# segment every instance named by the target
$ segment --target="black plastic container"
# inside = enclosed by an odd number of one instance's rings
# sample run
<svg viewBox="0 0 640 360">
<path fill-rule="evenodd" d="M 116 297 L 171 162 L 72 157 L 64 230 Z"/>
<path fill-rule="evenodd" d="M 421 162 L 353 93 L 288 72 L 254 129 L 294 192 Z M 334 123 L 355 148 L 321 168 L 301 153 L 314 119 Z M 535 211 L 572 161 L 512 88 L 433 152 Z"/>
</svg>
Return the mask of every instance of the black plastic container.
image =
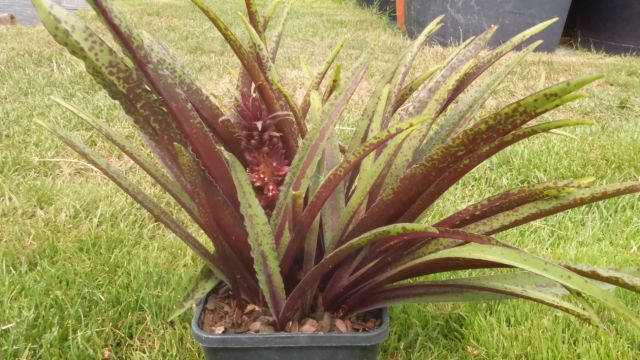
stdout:
<svg viewBox="0 0 640 360">
<path fill-rule="evenodd" d="M 432 37 L 436 42 L 444 46 L 460 43 L 470 37 L 481 33 L 494 24 L 500 27 L 491 39 L 491 45 L 496 46 L 508 40 L 515 35 L 528 28 L 546 20 L 557 17 L 559 21 L 552 25 L 540 34 L 531 39 L 529 43 L 542 39 L 544 43 L 536 50 L 549 52 L 554 51 L 560 40 L 569 9 L 571 4 L 571 0 L 405 0 L 405 24 L 408 34 L 413 37 L 417 36 L 433 19 L 443 14 L 445 15 L 444 26 Z"/>
<path fill-rule="evenodd" d="M 582 47 L 615 54 L 640 54 L 640 0 L 577 0 L 575 4 L 576 27 L 573 33 L 575 38 Z"/>
<path fill-rule="evenodd" d="M 195 340 L 202 346 L 207 360 L 244 360 L 248 359 L 263 360 L 373 360 L 377 359 L 380 343 L 386 339 L 389 329 L 389 320 L 387 308 L 382 310 L 383 321 L 380 327 L 372 332 L 362 333 L 339 334 L 335 333 L 321 334 L 282 333 L 268 334 L 228 334 L 214 335 L 201 330 L 198 323 L 205 303 L 201 301 L 192 320 L 192 334 Z"/>
</svg>

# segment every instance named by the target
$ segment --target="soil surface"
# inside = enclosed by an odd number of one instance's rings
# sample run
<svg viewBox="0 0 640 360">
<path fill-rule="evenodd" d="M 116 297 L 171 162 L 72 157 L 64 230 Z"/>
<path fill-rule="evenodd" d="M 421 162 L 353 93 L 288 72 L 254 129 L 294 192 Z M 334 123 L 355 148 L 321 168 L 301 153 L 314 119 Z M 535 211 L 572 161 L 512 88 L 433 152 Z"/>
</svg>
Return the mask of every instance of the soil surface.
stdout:
<svg viewBox="0 0 640 360">
<path fill-rule="evenodd" d="M 235 302 L 227 288 L 216 292 L 212 292 L 207 299 L 199 323 L 202 330 L 214 334 L 275 333 L 275 322 L 268 309 L 254 304 L 248 304 L 242 309 L 236 309 Z M 366 332 L 374 330 L 381 325 L 382 318 L 380 310 L 374 310 L 343 319 L 338 318 L 333 314 L 322 311 L 317 311 L 300 320 L 290 321 L 286 326 L 284 332 L 291 333 L 337 333 Z"/>
</svg>

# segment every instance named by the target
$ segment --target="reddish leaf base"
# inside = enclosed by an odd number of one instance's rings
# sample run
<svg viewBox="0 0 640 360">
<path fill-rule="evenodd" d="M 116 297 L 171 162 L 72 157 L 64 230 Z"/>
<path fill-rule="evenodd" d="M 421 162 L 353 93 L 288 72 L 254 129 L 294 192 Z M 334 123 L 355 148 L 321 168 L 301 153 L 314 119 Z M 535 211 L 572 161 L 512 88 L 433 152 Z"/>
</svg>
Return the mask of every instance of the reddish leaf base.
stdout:
<svg viewBox="0 0 640 360">
<path fill-rule="evenodd" d="M 226 288 L 219 292 L 210 294 L 207 300 L 199 322 L 201 329 L 212 334 L 275 333 L 275 322 L 268 309 L 250 303 L 242 310 L 236 308 L 233 299 Z M 287 324 L 284 332 L 293 333 L 337 333 L 366 332 L 378 328 L 381 324 L 381 311 L 370 311 L 344 319 L 340 319 L 327 312 L 314 312 L 311 316 L 298 321 L 292 321 Z"/>
</svg>

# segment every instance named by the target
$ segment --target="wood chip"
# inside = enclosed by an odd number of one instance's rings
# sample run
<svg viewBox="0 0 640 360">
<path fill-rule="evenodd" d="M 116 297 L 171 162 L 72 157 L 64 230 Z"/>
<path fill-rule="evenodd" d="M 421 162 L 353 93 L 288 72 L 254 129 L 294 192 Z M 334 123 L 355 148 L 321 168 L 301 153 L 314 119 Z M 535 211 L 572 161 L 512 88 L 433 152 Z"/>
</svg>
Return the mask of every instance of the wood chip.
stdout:
<svg viewBox="0 0 640 360">
<path fill-rule="evenodd" d="M 345 332 L 350 333 L 354 331 L 351 320 L 346 319 L 344 322 L 346 326 L 347 330 L 347 331 Z"/>
<path fill-rule="evenodd" d="M 367 321 L 366 325 L 365 325 L 368 330 L 374 330 L 372 329 L 376 328 L 376 321 L 375 319 L 371 319 Z"/>
<path fill-rule="evenodd" d="M 317 321 L 316 320 L 311 318 L 306 318 L 308 319 L 303 320 L 302 325 L 299 330 L 303 333 L 313 333 L 317 330 L 319 325 Z"/>
<path fill-rule="evenodd" d="M 220 334 L 224 333 L 225 329 L 225 327 L 223 326 L 219 326 L 215 328 L 214 329 L 214 334 Z"/>
<path fill-rule="evenodd" d="M 260 311 L 260 308 L 257 306 L 253 304 L 249 304 L 245 307 L 244 312 L 244 314 L 248 314 L 255 311 Z"/>
<path fill-rule="evenodd" d="M 321 332 L 325 333 L 330 331 L 331 329 L 331 322 L 332 316 L 330 313 L 326 312 L 323 315 L 319 325 L 318 331 Z"/>
<path fill-rule="evenodd" d="M 102 358 L 102 360 L 111 360 L 113 355 L 110 349 L 103 349 Z"/>
<path fill-rule="evenodd" d="M 297 320 L 293 320 L 295 321 L 290 321 L 286 326 L 285 330 L 286 332 L 295 333 L 299 331 L 299 324 Z"/>
<path fill-rule="evenodd" d="M 258 321 L 254 322 L 249 325 L 249 331 L 255 333 L 259 331 L 262 325 L 262 323 Z"/>
<path fill-rule="evenodd" d="M 347 326 L 343 320 L 341 319 L 336 319 L 335 321 L 335 325 L 338 330 L 342 333 L 347 333 L 348 331 Z"/>
</svg>

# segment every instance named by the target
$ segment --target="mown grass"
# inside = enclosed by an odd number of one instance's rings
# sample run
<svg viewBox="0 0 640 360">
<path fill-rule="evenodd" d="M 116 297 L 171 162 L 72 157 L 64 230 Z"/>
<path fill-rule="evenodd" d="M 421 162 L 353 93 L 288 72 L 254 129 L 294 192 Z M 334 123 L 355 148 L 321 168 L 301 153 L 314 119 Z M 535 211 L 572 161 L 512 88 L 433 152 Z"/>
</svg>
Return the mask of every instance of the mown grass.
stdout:
<svg viewBox="0 0 640 360">
<path fill-rule="evenodd" d="M 64 125 L 94 144 L 137 180 L 143 176 L 88 129 L 48 99 L 52 95 L 59 96 L 108 121 L 114 128 L 132 133 L 120 110 L 83 71 L 82 65 L 54 43 L 42 27 L 3 29 L 0 36 L 0 359 L 85 359 L 106 356 L 116 359 L 194 359 L 201 354 L 189 335 L 189 313 L 173 324 L 165 321 L 199 267 L 198 261 L 186 248 L 108 181 L 34 123 L 34 119 Z M 548 135 L 516 146 L 483 165 L 457 185 L 433 211 L 441 215 L 502 189 L 545 180 L 595 175 L 602 182 L 634 180 L 640 178 L 640 95 L 640 59 L 563 50 L 553 55 L 539 54 L 530 57 L 491 101 L 492 108 L 559 80 L 590 73 L 604 73 L 606 78 L 586 90 L 592 97 L 552 114 L 556 117 L 590 118 L 600 122 L 598 127 L 571 130 L 576 139 Z M 568 316 L 542 306 L 516 301 L 465 305 L 412 305 L 393 308 L 391 336 L 384 345 L 382 359 L 633 359 L 640 348 L 640 333 L 612 316 L 608 332 L 589 327 Z M 300 88 L 306 81 L 299 64 L 300 56 L 315 70 L 342 35 L 350 39 L 341 60 L 346 66 L 371 45 L 375 54 L 374 64 L 341 128 L 347 134 L 378 75 L 410 41 L 374 14 L 347 1 L 299 0 L 294 7 L 279 64 L 290 88 Z M 640 266 L 640 205 L 635 195 L 574 210 L 500 235 L 501 239 L 543 256 L 574 262 L 616 266 Z M 227 100 L 234 93 L 236 61 L 205 19 L 187 1 L 125 1 L 116 1 L 140 27 L 168 43 L 182 63 L 198 75 L 198 80 L 210 91 Z M 426 69 L 444 59 L 451 50 L 425 47 L 417 68 Z M 210 1 L 225 19 L 233 19 L 240 1 Z M 640 314 L 639 297 L 619 291 L 626 303 Z M 93 14 L 82 13 L 91 23 L 97 24 Z"/>
</svg>

